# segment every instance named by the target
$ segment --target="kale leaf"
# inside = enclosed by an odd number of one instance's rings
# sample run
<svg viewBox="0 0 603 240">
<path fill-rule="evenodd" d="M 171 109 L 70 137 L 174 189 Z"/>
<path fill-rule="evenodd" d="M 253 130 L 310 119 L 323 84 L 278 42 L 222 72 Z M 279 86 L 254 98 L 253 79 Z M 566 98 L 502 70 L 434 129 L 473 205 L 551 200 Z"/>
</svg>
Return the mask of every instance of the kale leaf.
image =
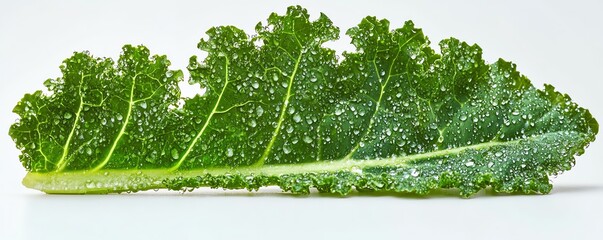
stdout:
<svg viewBox="0 0 603 240">
<path fill-rule="evenodd" d="M 426 35 L 409 20 L 402 28 L 390 30 L 389 21 L 368 17 L 347 32 L 357 51 L 344 53 L 340 62 L 334 50 L 322 46 L 325 42 L 337 40 L 340 32 L 324 14 L 312 22 L 305 8 L 289 7 L 285 15 L 272 14 L 267 22 L 256 25 L 257 35 L 252 36 L 233 26 L 212 27 L 197 46 L 209 55 L 201 60 L 193 56 L 188 67 L 191 83 L 199 83 L 206 93 L 181 101 L 178 84 L 183 78 L 182 71 L 169 69 L 170 63 L 165 56 L 152 56 L 146 47 L 126 45 L 119 59 L 94 58 L 88 52 L 76 53 L 61 65 L 62 77 L 47 80 L 48 95 L 40 91 L 25 96 L 13 110 L 20 117 L 9 131 L 21 152 L 20 160 L 29 172 L 23 181 L 26 186 L 50 193 L 107 193 L 164 188 L 182 190 L 206 186 L 217 188 L 257 190 L 261 186 L 278 185 L 285 191 L 304 194 L 315 188 L 322 192 L 346 194 L 354 189 L 363 190 L 426 193 L 439 188 L 457 188 L 464 197 L 490 186 L 497 192 L 548 193 L 552 187 L 548 177 L 571 168 L 598 131 L 598 124 L 591 114 L 549 85 L 539 90 L 509 62 L 499 60 L 492 64 L 484 63 L 481 47 L 450 38 L 439 42 L 441 53 L 435 53 Z"/>
</svg>

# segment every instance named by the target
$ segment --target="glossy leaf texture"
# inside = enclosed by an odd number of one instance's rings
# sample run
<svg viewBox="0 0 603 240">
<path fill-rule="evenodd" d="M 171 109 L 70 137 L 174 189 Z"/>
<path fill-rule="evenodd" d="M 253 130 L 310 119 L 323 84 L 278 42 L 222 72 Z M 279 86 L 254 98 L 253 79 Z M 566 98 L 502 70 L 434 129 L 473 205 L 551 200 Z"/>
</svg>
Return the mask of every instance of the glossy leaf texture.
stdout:
<svg viewBox="0 0 603 240">
<path fill-rule="evenodd" d="M 357 50 L 343 53 L 342 59 L 322 44 L 339 39 L 339 30 L 323 13 L 313 21 L 306 10 L 298 6 L 289 8 L 284 15 L 272 14 L 265 23 L 259 23 L 253 36 L 233 26 L 211 28 L 197 46 L 208 55 L 203 59 L 193 56 L 189 63 L 190 83 L 199 84 L 206 93 L 187 99 L 179 107 L 181 72 L 168 69 L 169 63 L 165 56 L 151 56 L 146 48 L 126 46 L 118 62 L 95 58 L 86 53 L 77 53 L 61 66 L 63 77 L 46 81 L 49 93 L 38 92 L 27 94 L 14 110 L 20 117 L 9 131 L 22 153 L 21 162 L 30 172 L 24 180 L 24 185 L 51 193 L 106 193 L 163 188 L 187 190 L 205 186 L 232 189 L 244 188 L 255 190 L 263 186 L 278 185 L 285 191 L 304 194 L 315 188 L 322 192 L 346 194 L 354 189 L 363 190 L 426 193 L 439 188 L 457 188 L 464 197 L 490 186 L 497 192 L 548 193 L 552 186 L 548 177 L 570 169 L 598 132 L 598 124 L 591 114 L 549 85 L 539 90 L 509 62 L 501 60 L 489 65 L 483 60 L 481 48 L 452 38 L 439 42 L 440 53 L 436 53 L 427 37 L 410 20 L 400 28 L 391 30 L 388 21 L 369 16 L 347 32 Z"/>
</svg>

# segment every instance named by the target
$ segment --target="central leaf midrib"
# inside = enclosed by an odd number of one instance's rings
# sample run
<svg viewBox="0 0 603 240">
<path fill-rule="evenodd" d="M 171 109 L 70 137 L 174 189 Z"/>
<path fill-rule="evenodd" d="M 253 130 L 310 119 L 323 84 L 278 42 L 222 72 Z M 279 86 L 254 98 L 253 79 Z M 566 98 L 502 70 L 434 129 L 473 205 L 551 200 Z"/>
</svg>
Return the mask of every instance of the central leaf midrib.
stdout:
<svg viewBox="0 0 603 240">
<path fill-rule="evenodd" d="M 439 157 L 462 154 L 465 150 L 477 150 L 499 146 L 509 146 L 520 143 L 524 141 L 534 141 L 549 135 L 562 133 L 584 135 L 584 133 L 573 131 L 554 131 L 526 138 L 522 138 L 510 141 L 492 141 L 453 148 L 409 155 L 387 158 L 362 160 L 356 159 L 342 159 L 331 161 L 323 161 L 307 163 L 293 164 L 269 164 L 261 166 L 226 167 L 222 167 L 199 169 L 195 169 L 173 172 L 168 169 L 133 169 L 129 170 L 113 169 L 105 169 L 106 173 L 93 173 L 89 171 L 73 171 L 58 173 L 53 172 L 47 173 L 29 173 L 40 175 L 51 175 L 60 174 L 65 177 L 71 175 L 83 175 L 98 174 L 104 176 L 127 175 L 135 172 L 138 174 L 147 174 L 151 177 L 163 178 L 178 177 L 192 177 L 201 176 L 207 174 L 213 175 L 236 174 L 256 174 L 272 176 L 287 174 L 314 173 L 341 171 L 349 171 L 355 169 L 363 169 L 369 167 L 398 167 L 406 165 L 410 163 L 437 157 Z"/>
</svg>

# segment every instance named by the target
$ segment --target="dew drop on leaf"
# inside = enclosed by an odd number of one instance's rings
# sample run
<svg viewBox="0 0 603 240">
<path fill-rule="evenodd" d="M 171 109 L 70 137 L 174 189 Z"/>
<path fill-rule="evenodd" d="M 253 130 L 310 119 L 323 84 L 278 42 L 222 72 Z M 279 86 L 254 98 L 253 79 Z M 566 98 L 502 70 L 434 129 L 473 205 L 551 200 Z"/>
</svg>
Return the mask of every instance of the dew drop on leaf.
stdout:
<svg viewBox="0 0 603 240">
<path fill-rule="evenodd" d="M 171 157 L 176 160 L 179 159 L 179 153 L 177 149 L 175 148 L 174 147 L 171 151 Z"/>
<path fill-rule="evenodd" d="M 259 105 L 256 109 L 256 115 L 259 117 L 261 117 L 263 114 L 264 113 L 264 109 L 260 106 Z"/>
<path fill-rule="evenodd" d="M 235 154 L 234 153 L 232 148 L 228 148 L 226 151 L 226 155 L 227 157 L 231 157 Z"/>
<path fill-rule="evenodd" d="M 299 114 L 295 114 L 293 117 L 293 120 L 297 123 L 299 123 L 301 120 L 301 116 Z"/>
<path fill-rule="evenodd" d="M 287 133 L 292 133 L 294 130 L 293 126 L 289 125 L 286 130 Z"/>
<path fill-rule="evenodd" d="M 290 147 L 288 144 L 284 144 L 286 145 L 283 145 L 283 151 L 285 154 L 289 154 L 291 152 L 291 148 Z"/>
</svg>

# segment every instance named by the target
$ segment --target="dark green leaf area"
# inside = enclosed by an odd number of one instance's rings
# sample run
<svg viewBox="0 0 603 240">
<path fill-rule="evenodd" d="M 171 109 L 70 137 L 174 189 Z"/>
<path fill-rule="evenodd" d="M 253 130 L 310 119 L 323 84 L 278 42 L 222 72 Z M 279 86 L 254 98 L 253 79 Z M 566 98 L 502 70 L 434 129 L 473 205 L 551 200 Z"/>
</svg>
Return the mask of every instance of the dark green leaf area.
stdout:
<svg viewBox="0 0 603 240">
<path fill-rule="evenodd" d="M 51 94 L 47 96 L 40 91 L 27 96 L 13 110 L 22 117 L 19 121 L 11 127 L 10 134 L 22 150 L 21 161 L 31 171 L 53 171 L 105 168 L 145 168 L 159 164 L 165 152 L 165 142 L 160 140 L 171 133 L 169 127 L 168 107 L 174 105 L 179 97 L 179 89 L 176 84 L 181 75 L 179 71 L 174 72 L 166 69 L 170 62 L 163 56 L 149 56 L 149 51 L 144 47 L 124 46 L 122 55 L 116 64 L 109 59 L 94 58 L 87 53 L 76 53 L 61 65 L 63 76 L 59 78 L 46 80 L 45 84 Z"/>
<path fill-rule="evenodd" d="M 206 88 L 206 94 L 187 100 L 183 112 L 183 128 L 176 136 L 187 144 L 175 146 L 174 157 L 181 165 L 176 164 L 173 169 L 221 166 L 260 165 L 267 163 L 290 163 L 314 161 L 318 160 L 317 151 L 309 152 L 304 149 L 317 149 L 319 125 L 326 113 L 329 102 L 331 85 L 335 81 L 337 68 L 334 51 L 320 47 L 325 41 L 336 39 L 339 31 L 324 14 L 315 21 L 310 21 L 306 9 L 290 8 L 285 16 L 271 15 L 266 25 L 259 23 L 256 28 L 258 34 L 252 38 L 241 30 L 234 27 L 223 27 L 213 28 L 208 31 L 209 40 L 201 40 L 199 48 L 209 54 L 200 64 L 194 57 L 189 66 L 191 73 L 191 82 L 197 83 Z M 254 41 L 262 46 L 256 47 Z"/>
<path fill-rule="evenodd" d="M 165 56 L 152 56 L 146 47 L 125 46 L 118 60 L 95 58 L 86 52 L 76 53 L 61 65 L 62 77 L 45 81 L 48 91 L 26 94 L 14 109 L 19 118 L 9 131 L 21 152 L 20 160 L 30 173 L 23 182 L 26 186 L 53 193 L 101 193 L 166 188 L 183 190 L 206 186 L 233 189 L 244 188 L 255 190 L 262 186 L 275 185 L 294 193 L 308 193 L 312 187 L 324 192 L 346 194 L 354 189 L 363 190 L 427 193 L 436 188 L 457 188 L 465 197 L 490 185 L 496 192 L 547 193 L 551 188 L 548 177 L 570 169 L 598 132 L 598 124 L 589 112 L 549 85 L 539 90 L 511 63 L 500 59 L 489 65 L 483 60 L 481 47 L 452 38 L 440 41 L 438 53 L 422 30 L 409 21 L 399 28 L 391 28 L 387 20 L 367 17 L 346 32 L 356 50 L 342 53 L 341 59 L 325 45 L 338 39 L 340 31 L 324 13 L 313 19 L 304 8 L 289 7 L 284 15 L 272 13 L 267 21 L 258 23 L 252 35 L 231 25 L 210 28 L 197 46 L 206 57 L 191 56 L 188 67 L 189 83 L 200 87 L 198 96 L 181 99 L 179 86 L 183 73 L 169 69 L 169 62 Z"/>
<path fill-rule="evenodd" d="M 407 165 L 379 167 L 358 168 L 333 172 L 284 174 L 279 176 L 235 174 L 219 175 L 208 174 L 191 178 L 177 178 L 163 181 L 168 189 L 190 191 L 196 188 L 208 186 L 213 188 L 258 190 L 262 186 L 278 185 L 284 191 L 296 194 L 308 194 L 312 188 L 316 188 L 319 192 L 334 193 L 345 195 L 353 190 L 366 191 L 408 192 L 424 195 L 440 188 L 458 188 L 462 196 L 467 197 L 489 186 L 496 192 L 504 192 L 508 193 L 519 192 L 527 194 L 540 193 L 548 193 L 552 187 L 548 176 L 570 169 L 574 161 L 567 162 L 562 159 L 572 158 L 572 152 L 580 151 L 579 135 L 564 133 L 551 133 L 527 140 L 518 140 L 509 145 L 466 150 L 460 153 L 422 159 Z M 546 156 L 537 154 L 548 146 L 558 150 L 548 151 Z M 565 151 L 568 146 L 572 151 Z"/>
</svg>

